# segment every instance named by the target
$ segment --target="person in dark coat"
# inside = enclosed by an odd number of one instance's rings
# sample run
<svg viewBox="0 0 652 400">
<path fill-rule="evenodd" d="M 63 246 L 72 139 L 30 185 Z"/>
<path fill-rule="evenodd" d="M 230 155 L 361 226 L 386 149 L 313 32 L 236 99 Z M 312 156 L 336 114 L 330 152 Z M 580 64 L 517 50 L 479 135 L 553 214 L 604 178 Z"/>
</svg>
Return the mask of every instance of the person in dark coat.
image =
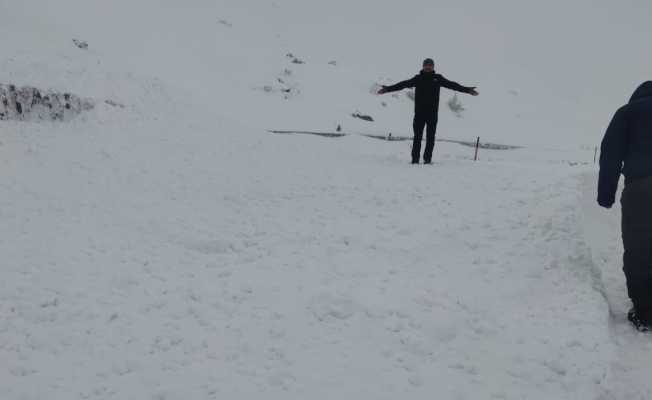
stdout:
<svg viewBox="0 0 652 400">
<path fill-rule="evenodd" d="M 644 83 L 635 91 L 628 104 L 620 108 L 615 114 L 606 132 L 601 145 L 600 169 L 598 187 L 598 202 L 601 207 L 611 208 L 614 203 L 621 173 L 625 178 L 625 187 L 621 198 L 622 210 L 622 238 L 624 247 L 623 268 L 626 277 L 628 294 L 634 306 L 628 313 L 628 318 L 638 330 L 645 331 L 652 330 L 652 80 Z"/>
<path fill-rule="evenodd" d="M 432 160 L 432 155 L 435 143 L 436 127 L 437 127 L 440 92 L 441 87 L 464 93 L 470 94 L 474 96 L 479 95 L 475 87 L 465 87 L 456 82 L 450 81 L 435 72 L 433 59 L 426 59 L 423 63 L 423 68 L 419 74 L 408 80 L 403 81 L 391 86 L 383 86 L 377 94 L 383 94 L 398 91 L 407 88 L 415 88 L 415 113 L 413 122 L 414 138 L 412 150 L 412 164 L 419 164 L 420 153 L 424 127 L 427 126 L 426 145 L 423 156 L 424 163 L 430 164 Z"/>
</svg>

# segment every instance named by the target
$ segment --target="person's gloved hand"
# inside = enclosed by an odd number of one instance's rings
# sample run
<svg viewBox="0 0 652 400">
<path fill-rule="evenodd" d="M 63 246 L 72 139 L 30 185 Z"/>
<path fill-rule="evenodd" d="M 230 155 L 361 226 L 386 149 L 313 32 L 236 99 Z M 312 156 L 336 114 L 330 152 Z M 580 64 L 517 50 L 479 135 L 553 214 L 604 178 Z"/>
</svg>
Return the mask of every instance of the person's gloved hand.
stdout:
<svg viewBox="0 0 652 400">
<path fill-rule="evenodd" d="M 607 198 L 603 196 L 599 196 L 598 199 L 598 204 L 602 207 L 609 209 L 612 207 L 615 202 L 615 200 L 614 196 Z"/>
<path fill-rule="evenodd" d="M 383 94 L 387 93 L 387 86 L 385 86 L 383 85 L 381 89 L 376 93 L 381 94 Z"/>
<path fill-rule="evenodd" d="M 474 96 L 478 96 L 479 94 L 479 92 L 475 89 L 478 87 L 470 87 L 469 94 Z"/>
</svg>

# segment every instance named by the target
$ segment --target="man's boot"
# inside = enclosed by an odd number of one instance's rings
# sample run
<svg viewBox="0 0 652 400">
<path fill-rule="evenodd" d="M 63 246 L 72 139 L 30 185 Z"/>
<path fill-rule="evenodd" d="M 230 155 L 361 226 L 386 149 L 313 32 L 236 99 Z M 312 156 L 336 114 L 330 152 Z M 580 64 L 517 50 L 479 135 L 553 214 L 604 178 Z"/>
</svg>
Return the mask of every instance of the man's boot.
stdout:
<svg viewBox="0 0 652 400">
<path fill-rule="evenodd" d="M 652 313 L 650 309 L 645 309 L 637 310 L 636 308 L 632 308 L 628 313 L 627 317 L 630 322 L 638 331 L 643 332 L 648 332 L 652 331 Z"/>
</svg>

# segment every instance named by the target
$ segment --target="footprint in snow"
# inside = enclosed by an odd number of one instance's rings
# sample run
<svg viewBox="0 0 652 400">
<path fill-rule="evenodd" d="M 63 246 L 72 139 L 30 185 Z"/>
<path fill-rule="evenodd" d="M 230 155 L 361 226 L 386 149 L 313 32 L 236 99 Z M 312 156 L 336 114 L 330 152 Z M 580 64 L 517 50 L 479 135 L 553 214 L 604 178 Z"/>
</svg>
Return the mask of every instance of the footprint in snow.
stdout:
<svg viewBox="0 0 652 400">
<path fill-rule="evenodd" d="M 319 321 L 324 322 L 339 320 L 345 320 L 350 318 L 356 313 L 356 307 L 352 300 L 348 298 L 335 296 L 331 294 L 322 294 L 312 299 L 309 309 L 312 313 Z"/>
</svg>

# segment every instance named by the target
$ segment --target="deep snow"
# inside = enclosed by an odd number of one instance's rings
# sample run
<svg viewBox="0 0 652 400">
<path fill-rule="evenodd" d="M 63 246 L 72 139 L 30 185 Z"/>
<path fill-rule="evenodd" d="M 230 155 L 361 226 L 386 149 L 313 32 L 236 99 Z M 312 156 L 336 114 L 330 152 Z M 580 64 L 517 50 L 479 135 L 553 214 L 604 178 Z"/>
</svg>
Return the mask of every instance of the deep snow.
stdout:
<svg viewBox="0 0 652 400">
<path fill-rule="evenodd" d="M 643 24 L 652 6 L 643 1 L 528 4 L 505 0 L 488 3 L 466 1 L 356 2 L 160 0 L 93 2 L 79 0 L 0 2 L 0 84 L 30 85 L 95 100 L 96 107 L 67 122 L 0 121 L 0 272 L 0 399 L 422 399 L 646 399 L 651 392 L 648 336 L 634 334 L 622 318 L 628 307 L 619 258 L 617 210 L 601 211 L 594 203 L 595 181 L 594 148 L 610 115 L 649 68 L 651 58 L 635 45 L 652 29 Z M 409 142 L 387 142 L 356 135 L 339 138 L 269 134 L 268 129 L 334 130 L 338 124 L 352 133 L 409 135 L 411 106 L 408 95 L 378 97 L 371 93 L 374 85 L 410 77 L 425 56 L 433 56 L 446 77 L 479 86 L 481 97 L 459 96 L 466 110 L 459 119 L 442 104 L 440 137 L 526 146 L 514 151 L 483 150 L 475 163 L 471 147 L 439 142 L 434 166 L 409 166 Z M 374 124 L 350 117 L 354 112 L 374 115 Z M 88 49 L 77 48 L 72 39 L 87 41 Z"/>
</svg>

